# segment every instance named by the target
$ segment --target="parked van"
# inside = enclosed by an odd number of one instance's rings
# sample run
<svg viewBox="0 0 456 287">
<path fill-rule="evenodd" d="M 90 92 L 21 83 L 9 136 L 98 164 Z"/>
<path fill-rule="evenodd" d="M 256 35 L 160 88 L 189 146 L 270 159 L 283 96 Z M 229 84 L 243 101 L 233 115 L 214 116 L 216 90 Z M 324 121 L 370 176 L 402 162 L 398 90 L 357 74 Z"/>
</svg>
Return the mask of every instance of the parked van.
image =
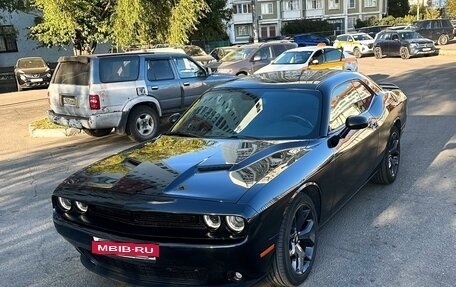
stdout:
<svg viewBox="0 0 456 287">
<path fill-rule="evenodd" d="M 226 56 L 221 59 L 220 64 L 217 69 L 217 73 L 226 73 L 241 76 L 250 75 L 259 69 L 269 64 L 274 59 L 283 52 L 287 50 L 298 46 L 296 43 L 288 41 L 279 41 L 275 42 L 267 42 L 244 45 L 227 54 Z"/>
<path fill-rule="evenodd" d="M 48 89 L 50 104 L 48 116 L 51 121 L 60 125 L 82 129 L 89 135 L 97 137 L 105 136 L 111 133 L 114 128 L 118 134 L 127 134 L 132 139 L 139 142 L 151 139 L 156 136 L 161 120 L 175 112 L 181 112 L 189 106 L 204 92 L 217 84 L 235 79 L 235 76 L 225 75 L 214 75 L 189 56 L 183 53 L 172 53 L 134 52 L 130 53 L 62 57 L 60 58 Z"/>
</svg>

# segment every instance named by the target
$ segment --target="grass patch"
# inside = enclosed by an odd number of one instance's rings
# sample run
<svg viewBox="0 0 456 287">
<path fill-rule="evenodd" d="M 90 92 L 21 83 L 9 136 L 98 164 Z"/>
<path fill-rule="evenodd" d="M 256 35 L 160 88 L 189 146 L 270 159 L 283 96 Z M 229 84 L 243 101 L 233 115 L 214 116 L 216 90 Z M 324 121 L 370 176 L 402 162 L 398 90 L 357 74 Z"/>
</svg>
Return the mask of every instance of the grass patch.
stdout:
<svg viewBox="0 0 456 287">
<path fill-rule="evenodd" d="M 40 129 L 58 129 L 65 128 L 65 127 L 58 125 L 57 125 L 52 122 L 47 118 L 43 118 L 35 121 L 31 123 L 31 127 L 33 128 Z"/>
</svg>

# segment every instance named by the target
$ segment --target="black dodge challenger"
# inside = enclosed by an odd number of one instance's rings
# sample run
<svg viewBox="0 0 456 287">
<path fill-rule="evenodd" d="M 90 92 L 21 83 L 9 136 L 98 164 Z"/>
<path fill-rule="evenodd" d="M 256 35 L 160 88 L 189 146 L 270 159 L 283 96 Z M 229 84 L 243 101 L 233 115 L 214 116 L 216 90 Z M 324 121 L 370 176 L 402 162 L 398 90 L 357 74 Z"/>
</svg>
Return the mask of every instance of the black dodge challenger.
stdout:
<svg viewBox="0 0 456 287">
<path fill-rule="evenodd" d="M 54 224 L 58 232 L 79 251 L 83 265 L 98 274 L 134 284 L 147 285 L 247 285 L 263 280 L 278 286 L 296 286 L 303 282 L 311 270 L 316 254 L 319 228 L 368 181 L 389 185 L 396 180 L 400 161 L 400 140 L 406 121 L 406 96 L 395 84 L 378 84 L 358 72 L 323 70 L 322 71 L 282 72 L 247 77 L 215 87 L 204 94 L 182 115 L 173 115 L 174 124 L 169 132 L 152 141 L 141 144 L 95 163 L 71 176 L 58 186 L 52 196 Z"/>
</svg>

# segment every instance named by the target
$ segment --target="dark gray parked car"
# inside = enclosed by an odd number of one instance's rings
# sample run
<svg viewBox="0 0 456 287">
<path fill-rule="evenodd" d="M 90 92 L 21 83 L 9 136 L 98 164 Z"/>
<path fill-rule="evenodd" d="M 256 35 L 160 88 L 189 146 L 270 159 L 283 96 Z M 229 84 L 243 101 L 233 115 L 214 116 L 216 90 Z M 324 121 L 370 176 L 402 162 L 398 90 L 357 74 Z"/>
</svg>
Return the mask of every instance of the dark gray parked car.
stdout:
<svg viewBox="0 0 456 287">
<path fill-rule="evenodd" d="M 49 118 L 53 122 L 60 125 L 83 129 L 87 134 L 97 137 L 108 135 L 114 129 L 120 134 L 126 134 L 136 141 L 144 141 L 155 137 L 161 120 L 176 112 L 181 112 L 189 106 L 206 90 L 220 83 L 235 79 L 233 75 L 214 75 L 189 56 L 183 53 L 170 53 L 137 52 L 129 53 L 63 57 L 60 58 L 48 90 L 50 102 Z"/>
<path fill-rule="evenodd" d="M 18 59 L 15 66 L 14 72 L 18 91 L 22 91 L 23 89 L 38 88 L 44 88 L 48 87 L 50 80 L 52 75 L 51 70 L 45 61 L 40 57 L 27 57 Z"/>
<path fill-rule="evenodd" d="M 420 34 L 413 30 L 385 30 L 378 33 L 374 43 L 373 51 L 376 58 L 379 59 L 385 56 L 399 56 L 403 59 L 409 59 L 410 57 L 422 55 L 429 55 L 436 54 L 435 46 L 433 41 L 429 39 L 423 38 Z"/>
</svg>

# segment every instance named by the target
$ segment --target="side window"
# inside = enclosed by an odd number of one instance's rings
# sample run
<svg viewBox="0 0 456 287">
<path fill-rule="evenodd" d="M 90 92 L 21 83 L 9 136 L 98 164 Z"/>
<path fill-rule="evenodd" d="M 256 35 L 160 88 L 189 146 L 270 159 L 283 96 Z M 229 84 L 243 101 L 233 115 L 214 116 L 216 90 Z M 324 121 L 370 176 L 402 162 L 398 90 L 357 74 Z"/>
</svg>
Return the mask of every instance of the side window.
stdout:
<svg viewBox="0 0 456 287">
<path fill-rule="evenodd" d="M 288 49 L 287 48 L 285 45 L 273 45 L 272 48 L 274 53 L 274 57 L 276 57 Z"/>
<path fill-rule="evenodd" d="M 391 40 L 391 33 L 384 33 L 386 34 L 382 35 L 384 40 Z"/>
<path fill-rule="evenodd" d="M 313 54 L 312 58 L 312 62 L 314 60 L 318 60 L 319 64 L 323 63 L 324 61 L 323 51 L 322 50 L 318 50 Z"/>
<path fill-rule="evenodd" d="M 350 82 L 346 82 L 338 86 L 332 91 L 330 103 L 330 109 L 329 132 L 333 131 L 345 125 L 346 118 L 353 115 L 358 115 L 362 113 L 362 112 L 358 105 L 359 99 L 358 93 L 354 85 Z"/>
<path fill-rule="evenodd" d="M 176 64 L 176 65 L 180 78 L 188 78 L 199 77 L 205 75 L 205 71 L 195 63 L 189 59 L 187 58 L 175 58 L 174 60 Z"/>
<path fill-rule="evenodd" d="M 255 54 L 254 57 L 256 56 L 260 56 L 261 57 L 261 61 L 269 60 L 272 59 L 269 45 L 268 47 L 263 47 L 258 50 Z"/>
<path fill-rule="evenodd" d="M 125 57 L 110 57 L 100 58 L 99 63 L 99 71 L 100 81 L 103 83 L 117 82 L 134 81 L 138 79 L 139 71 L 139 56 L 127 56 Z"/>
<path fill-rule="evenodd" d="M 357 105 L 360 110 L 361 114 L 362 113 L 368 109 L 372 101 L 374 95 L 372 93 L 369 89 L 360 82 L 358 81 L 353 81 L 353 86 L 355 87 L 358 94 L 358 101 L 356 105 Z"/>
<path fill-rule="evenodd" d="M 147 63 L 147 78 L 149 81 L 153 81 L 168 80 L 174 79 L 174 76 L 169 60 L 165 59 L 163 60 L 148 60 Z"/>
<path fill-rule="evenodd" d="M 340 35 L 342 36 L 338 36 L 337 39 L 339 41 L 347 41 L 348 37 L 347 35 Z"/>
<path fill-rule="evenodd" d="M 392 35 L 391 39 L 394 40 L 399 40 L 399 38 L 398 34 L 392 34 Z"/>
<path fill-rule="evenodd" d="M 340 61 L 343 57 L 343 53 L 339 50 L 334 50 L 330 49 L 332 50 L 326 51 L 325 56 L 326 63 L 327 62 L 331 62 Z"/>
</svg>

